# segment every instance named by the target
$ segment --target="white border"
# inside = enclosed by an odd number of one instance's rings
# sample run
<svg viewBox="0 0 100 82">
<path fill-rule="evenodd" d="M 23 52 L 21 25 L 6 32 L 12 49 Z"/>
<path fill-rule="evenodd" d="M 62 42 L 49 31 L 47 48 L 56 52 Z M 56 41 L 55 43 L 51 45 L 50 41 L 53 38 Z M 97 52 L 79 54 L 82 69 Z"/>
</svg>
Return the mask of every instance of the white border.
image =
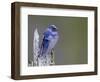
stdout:
<svg viewBox="0 0 100 82">
<path fill-rule="evenodd" d="M 21 36 L 20 39 L 20 66 L 20 75 L 35 75 L 46 74 L 61 73 L 66 73 L 81 72 L 87 72 L 94 71 L 94 11 L 90 10 L 92 11 L 84 10 L 79 10 L 65 9 L 43 8 L 33 7 L 35 8 L 29 7 L 21 7 L 20 11 L 21 19 L 20 17 L 21 23 L 20 21 L 21 26 L 20 31 Z M 68 65 L 56 66 L 52 66 L 36 67 L 28 67 L 27 56 L 28 58 L 28 14 L 37 15 L 42 15 L 57 16 L 66 16 L 81 17 L 88 17 L 88 64 L 78 65 Z"/>
</svg>

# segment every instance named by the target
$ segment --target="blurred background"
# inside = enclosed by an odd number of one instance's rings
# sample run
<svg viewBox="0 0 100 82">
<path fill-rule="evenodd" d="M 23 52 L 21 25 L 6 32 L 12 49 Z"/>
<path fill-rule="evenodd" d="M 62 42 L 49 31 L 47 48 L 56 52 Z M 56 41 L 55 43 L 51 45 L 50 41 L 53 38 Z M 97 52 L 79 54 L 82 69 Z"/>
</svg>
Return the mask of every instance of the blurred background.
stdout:
<svg viewBox="0 0 100 82">
<path fill-rule="evenodd" d="M 55 47 L 55 55 L 54 57 L 55 65 L 69 65 L 80 64 L 84 64 L 88 63 L 87 60 L 88 62 L 87 46 L 87 41 L 88 43 L 87 38 L 88 38 L 87 35 L 88 30 L 87 29 L 87 25 L 88 21 L 86 17 L 69 17 L 65 16 L 67 17 L 61 16 L 45 16 L 33 15 L 29 15 L 28 18 L 28 62 L 31 63 L 29 62 L 33 60 L 32 52 L 33 48 L 33 41 L 34 31 L 37 27 L 39 33 L 40 39 L 39 39 L 41 44 L 42 41 L 41 41 L 43 37 L 43 33 L 48 26 L 49 25 L 53 24 L 57 26 L 59 33 L 59 38 L 58 42 Z"/>
</svg>

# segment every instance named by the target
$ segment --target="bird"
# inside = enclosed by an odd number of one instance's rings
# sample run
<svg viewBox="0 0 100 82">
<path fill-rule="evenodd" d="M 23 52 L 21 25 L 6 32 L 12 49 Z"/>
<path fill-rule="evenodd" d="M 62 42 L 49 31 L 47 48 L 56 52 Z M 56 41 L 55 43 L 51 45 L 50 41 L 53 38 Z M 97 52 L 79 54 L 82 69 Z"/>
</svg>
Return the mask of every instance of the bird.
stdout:
<svg viewBox="0 0 100 82">
<path fill-rule="evenodd" d="M 49 55 L 54 48 L 59 38 L 58 32 L 58 28 L 54 25 L 49 25 L 48 27 L 43 34 L 43 37 L 42 42 L 40 48 L 40 56 L 46 57 L 44 56 Z"/>
</svg>

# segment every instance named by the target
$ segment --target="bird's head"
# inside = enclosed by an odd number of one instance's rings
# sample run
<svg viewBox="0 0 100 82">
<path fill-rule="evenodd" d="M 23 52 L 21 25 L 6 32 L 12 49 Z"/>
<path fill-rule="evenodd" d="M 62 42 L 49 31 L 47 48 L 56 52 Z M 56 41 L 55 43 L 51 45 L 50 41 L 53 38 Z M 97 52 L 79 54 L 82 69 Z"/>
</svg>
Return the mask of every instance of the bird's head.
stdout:
<svg viewBox="0 0 100 82">
<path fill-rule="evenodd" d="M 48 28 L 52 30 L 54 32 L 58 31 L 57 30 L 57 27 L 54 25 L 49 25 L 49 27 Z"/>
</svg>

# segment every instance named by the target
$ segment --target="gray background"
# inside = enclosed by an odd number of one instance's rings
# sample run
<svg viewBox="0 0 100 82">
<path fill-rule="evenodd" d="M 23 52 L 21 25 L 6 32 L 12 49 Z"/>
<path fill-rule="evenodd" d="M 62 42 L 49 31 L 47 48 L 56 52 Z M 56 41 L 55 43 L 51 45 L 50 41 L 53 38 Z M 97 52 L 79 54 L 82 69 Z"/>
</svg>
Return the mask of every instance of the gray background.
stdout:
<svg viewBox="0 0 100 82">
<path fill-rule="evenodd" d="M 88 62 L 87 45 L 87 22 L 88 22 L 86 17 L 68 17 L 52 16 L 43 16 L 33 15 L 29 15 L 28 18 L 28 63 L 29 61 L 29 64 L 32 59 L 32 45 L 34 29 L 37 28 L 38 28 L 39 33 L 40 35 L 40 39 L 42 39 L 43 35 L 42 37 L 44 30 L 49 26 L 47 25 L 53 24 L 57 26 L 59 31 L 59 40 L 55 47 L 55 64 L 58 65 L 80 64 L 84 64 L 88 63 L 87 60 Z"/>
</svg>

